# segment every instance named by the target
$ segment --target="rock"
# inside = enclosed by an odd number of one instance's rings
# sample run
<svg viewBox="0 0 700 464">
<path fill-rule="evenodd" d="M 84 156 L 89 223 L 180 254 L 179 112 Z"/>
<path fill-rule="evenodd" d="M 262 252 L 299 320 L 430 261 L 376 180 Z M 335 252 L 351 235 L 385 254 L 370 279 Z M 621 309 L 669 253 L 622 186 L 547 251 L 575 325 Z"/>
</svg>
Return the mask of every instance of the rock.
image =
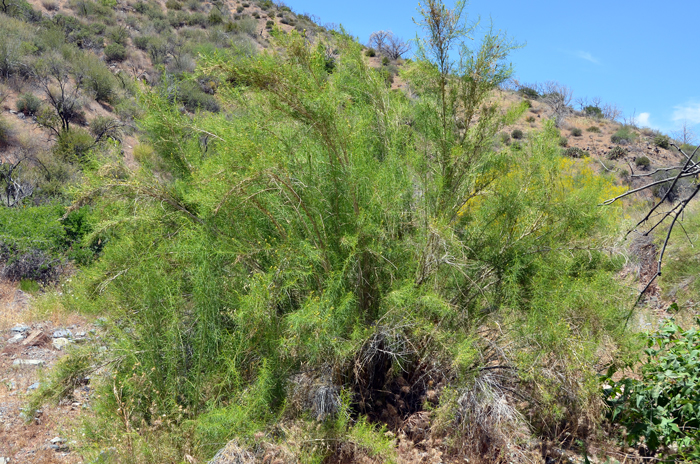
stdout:
<svg viewBox="0 0 700 464">
<path fill-rule="evenodd" d="M 48 336 L 40 330 L 36 330 L 31 332 L 29 336 L 22 343 L 22 345 L 27 346 L 35 346 L 39 345 L 48 341 Z"/>
<path fill-rule="evenodd" d="M 56 437 L 52 439 L 49 441 L 53 444 L 57 444 L 62 443 L 65 441 L 63 438 L 59 437 Z"/>
<path fill-rule="evenodd" d="M 21 333 L 28 332 L 30 329 L 30 327 L 25 325 L 17 325 L 11 329 L 12 332 L 17 333 Z"/>
<path fill-rule="evenodd" d="M 23 359 L 18 359 L 14 360 L 13 365 L 23 365 L 34 366 L 45 365 L 45 360 L 29 359 L 30 360 Z"/>
<path fill-rule="evenodd" d="M 7 344 L 12 344 L 17 343 L 21 341 L 25 338 L 24 334 L 20 333 L 17 334 L 8 340 Z"/>
<path fill-rule="evenodd" d="M 70 330 L 64 329 L 60 329 L 53 332 L 53 338 L 72 338 L 72 334 Z"/>
<path fill-rule="evenodd" d="M 52 346 L 57 350 L 61 350 L 70 344 L 72 344 L 70 340 L 66 338 L 55 338 L 52 343 Z"/>
<path fill-rule="evenodd" d="M 8 457 L 0 457 L 0 464 L 9 464 L 10 462 L 10 458 Z"/>
<path fill-rule="evenodd" d="M 39 382 L 36 382 L 34 383 L 28 387 L 27 392 L 34 390 L 39 388 L 40 384 Z"/>
<path fill-rule="evenodd" d="M 84 331 L 82 331 L 75 334 L 76 338 L 85 338 L 87 335 L 88 334 Z"/>
</svg>

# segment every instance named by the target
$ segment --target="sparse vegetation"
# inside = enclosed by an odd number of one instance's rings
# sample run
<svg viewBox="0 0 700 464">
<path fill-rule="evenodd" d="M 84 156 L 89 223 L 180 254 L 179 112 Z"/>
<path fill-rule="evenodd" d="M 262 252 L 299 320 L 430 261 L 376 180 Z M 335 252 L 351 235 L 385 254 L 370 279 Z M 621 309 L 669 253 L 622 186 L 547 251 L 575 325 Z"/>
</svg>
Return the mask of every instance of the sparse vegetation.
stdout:
<svg viewBox="0 0 700 464">
<path fill-rule="evenodd" d="M 669 137 L 665 135 L 659 134 L 654 137 L 653 142 L 657 147 L 665 149 L 669 149 L 670 147 L 670 141 Z"/>
<path fill-rule="evenodd" d="M 518 129 L 514 129 L 510 134 L 513 139 L 518 140 L 522 139 L 524 136 L 524 134 L 522 130 Z"/>
<path fill-rule="evenodd" d="M 16 103 L 16 109 L 26 115 L 33 115 L 38 112 L 42 102 L 37 96 L 32 93 L 23 93 L 18 99 Z"/>
<path fill-rule="evenodd" d="M 586 131 L 594 133 L 601 133 L 601 131 L 600 127 L 594 125 L 586 128 Z"/>
<path fill-rule="evenodd" d="M 582 135 L 582 131 L 580 128 L 576 127 L 573 127 L 570 132 L 572 136 L 576 137 L 580 137 Z"/>
<path fill-rule="evenodd" d="M 635 165 L 641 169 L 644 170 L 649 168 L 650 166 L 650 162 L 649 158 L 645 156 L 642 156 L 635 159 Z"/>
<path fill-rule="evenodd" d="M 637 138 L 637 134 L 634 131 L 630 126 L 621 126 L 611 137 L 611 142 L 620 145 L 626 145 L 633 141 Z"/>
</svg>

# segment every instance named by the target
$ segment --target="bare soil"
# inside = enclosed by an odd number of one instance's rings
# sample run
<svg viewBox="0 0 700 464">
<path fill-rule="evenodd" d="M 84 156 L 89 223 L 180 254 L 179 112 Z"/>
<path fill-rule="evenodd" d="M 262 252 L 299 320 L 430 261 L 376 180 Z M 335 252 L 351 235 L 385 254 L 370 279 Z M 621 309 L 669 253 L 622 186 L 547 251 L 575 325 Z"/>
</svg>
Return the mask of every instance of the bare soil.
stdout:
<svg viewBox="0 0 700 464">
<path fill-rule="evenodd" d="M 66 354 L 65 348 L 60 351 L 53 346 L 54 332 L 60 329 L 69 330 L 75 337 L 92 329 L 91 325 L 77 316 L 57 317 L 47 317 L 54 320 L 37 321 L 30 309 L 32 297 L 19 289 L 16 283 L 0 280 L 0 458 L 9 458 L 11 463 L 79 463 L 84 461 L 79 454 L 73 451 L 67 437 L 76 426 L 80 413 L 88 404 L 89 386 L 78 389 L 72 401 L 56 405 L 47 405 L 31 421 L 26 421 L 22 413 L 31 392 L 42 379 L 42 375 L 61 357 Z M 23 340 L 10 342 L 18 333 L 19 326 L 25 326 Z M 22 364 L 29 360 L 42 363 L 39 365 Z"/>
</svg>

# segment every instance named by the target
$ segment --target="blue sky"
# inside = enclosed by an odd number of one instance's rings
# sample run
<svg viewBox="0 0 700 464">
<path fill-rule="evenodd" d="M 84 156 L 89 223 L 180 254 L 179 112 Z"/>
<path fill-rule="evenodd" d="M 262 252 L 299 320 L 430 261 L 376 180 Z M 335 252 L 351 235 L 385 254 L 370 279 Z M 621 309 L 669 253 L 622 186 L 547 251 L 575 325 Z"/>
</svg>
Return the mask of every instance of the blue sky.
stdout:
<svg viewBox="0 0 700 464">
<path fill-rule="evenodd" d="M 700 137 L 700 37 L 697 31 L 700 24 L 700 3 L 696 0 L 668 0 L 664 2 L 645 0 L 632 1 L 618 0 L 575 2 L 564 0 L 471 0 L 465 10 L 471 20 L 480 15 L 483 27 L 492 21 L 495 29 L 504 31 L 517 41 L 527 45 L 511 55 L 517 79 L 525 83 L 556 81 L 571 88 L 575 99 L 600 97 L 603 103 L 616 104 L 627 118 L 635 116 L 638 124 L 670 133 L 678 129 L 682 121 L 686 120 Z M 373 30 L 390 30 L 406 40 L 415 37 L 417 29 L 412 20 L 417 14 L 418 0 L 365 0 L 343 1 L 315 0 L 284 0 L 295 12 L 312 14 L 320 18 L 320 22 L 341 24 L 364 44 Z"/>
</svg>

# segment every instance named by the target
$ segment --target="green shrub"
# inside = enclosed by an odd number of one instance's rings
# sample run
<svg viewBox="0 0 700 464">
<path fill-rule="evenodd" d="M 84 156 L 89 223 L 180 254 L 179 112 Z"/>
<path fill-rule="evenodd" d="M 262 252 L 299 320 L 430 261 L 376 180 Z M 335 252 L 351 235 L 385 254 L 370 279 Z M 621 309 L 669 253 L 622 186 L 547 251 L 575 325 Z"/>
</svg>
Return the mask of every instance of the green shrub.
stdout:
<svg viewBox="0 0 700 464">
<path fill-rule="evenodd" d="M 609 418 L 613 423 L 622 425 L 627 430 L 626 440 L 629 446 L 636 446 L 642 442 L 652 453 L 660 451 L 663 456 L 676 459 L 667 462 L 700 462 L 700 356 L 700 332 L 697 327 L 685 330 L 671 320 L 662 325 L 659 330 L 646 336 L 647 348 L 645 352 L 646 358 L 638 377 L 612 381 L 613 369 L 609 371 L 604 380 L 608 383 L 604 391 L 609 405 Z"/>
<path fill-rule="evenodd" d="M 511 135 L 506 132 L 502 132 L 500 135 L 500 141 L 505 145 L 509 145 L 511 142 Z"/>
<path fill-rule="evenodd" d="M 586 131 L 594 133 L 601 133 L 601 129 L 597 126 L 593 125 L 594 126 L 589 126 L 587 129 L 586 127 Z"/>
<path fill-rule="evenodd" d="M 645 156 L 642 156 L 635 159 L 635 165 L 644 170 L 650 167 L 650 162 L 649 158 Z"/>
<path fill-rule="evenodd" d="M 570 147 L 563 151 L 563 155 L 572 158 L 581 158 L 588 157 L 589 153 L 586 151 L 578 147 Z"/>
<path fill-rule="evenodd" d="M 167 9 L 172 10 L 181 10 L 183 6 L 179 1 L 175 0 L 167 0 L 165 5 Z"/>
<path fill-rule="evenodd" d="M 120 26 L 114 27 L 107 30 L 107 36 L 113 43 L 121 45 L 126 47 L 130 35 L 128 31 L 125 27 Z"/>
<path fill-rule="evenodd" d="M 38 112 L 42 102 L 37 96 L 30 92 L 21 94 L 16 103 L 16 109 L 26 115 L 33 115 Z"/>
<path fill-rule="evenodd" d="M 584 114 L 588 117 L 594 118 L 598 118 L 599 119 L 603 117 L 603 114 L 602 109 L 597 106 L 589 105 L 590 106 L 586 106 L 583 110 Z"/>
<path fill-rule="evenodd" d="M 369 48 L 365 51 L 365 55 L 369 57 L 373 57 L 376 56 L 376 52 L 374 48 Z"/>
<path fill-rule="evenodd" d="M 264 26 L 268 29 L 272 29 L 273 28 L 275 24 L 273 20 L 267 20 L 266 22 L 266 26 Z"/>
<path fill-rule="evenodd" d="M 13 132 L 9 123 L 2 114 L 0 116 L 0 147 L 7 145 L 10 141 L 11 136 Z"/>
<path fill-rule="evenodd" d="M 626 150 L 619 146 L 614 146 L 613 149 L 608 152 L 607 157 L 610 160 L 616 160 L 623 157 L 627 154 Z"/>
<path fill-rule="evenodd" d="M 637 135 L 633 131 L 631 127 L 627 126 L 623 126 L 615 132 L 611 137 L 611 142 L 617 144 L 621 145 L 625 145 L 630 143 L 636 139 Z"/>
<path fill-rule="evenodd" d="M 73 128 L 72 130 L 63 132 L 59 135 L 56 143 L 53 148 L 54 153 L 58 158 L 71 163 L 81 162 L 85 160 L 87 155 L 94 144 L 94 140 L 90 133 L 81 128 Z"/>
<path fill-rule="evenodd" d="M 511 137 L 516 140 L 519 140 L 523 138 L 524 136 L 524 134 L 522 130 L 518 129 L 514 129 L 511 133 Z"/>
<path fill-rule="evenodd" d="M 559 135 L 558 145 L 561 147 L 567 147 L 568 143 L 568 138 L 562 135 L 560 137 Z"/>
<path fill-rule="evenodd" d="M 580 128 L 576 127 L 573 127 L 570 132 L 572 136 L 576 137 L 580 137 L 582 135 L 582 131 Z"/>
<path fill-rule="evenodd" d="M 389 58 L 385 56 L 383 58 L 382 56 L 382 61 L 381 61 L 383 66 L 388 66 L 390 62 Z"/>
<path fill-rule="evenodd" d="M 105 57 L 108 61 L 116 61 L 120 62 L 126 60 L 126 48 L 122 45 L 114 43 L 105 47 L 104 51 Z"/>
<path fill-rule="evenodd" d="M 138 36 L 133 38 L 132 41 L 135 47 L 141 50 L 145 51 L 149 48 L 148 47 L 150 41 L 150 37 L 149 36 L 141 35 L 143 36 Z"/>
<path fill-rule="evenodd" d="M 241 13 L 244 11 L 244 7 L 240 6 L 239 6 L 236 8 L 236 12 L 240 14 Z"/>
<path fill-rule="evenodd" d="M 204 93 L 196 82 L 187 81 L 180 84 L 174 98 L 181 103 L 188 111 L 195 112 L 200 109 L 216 113 L 221 109 L 215 97 Z"/>
<path fill-rule="evenodd" d="M 655 145 L 661 148 L 665 149 L 669 149 L 670 147 L 670 141 L 669 137 L 665 135 L 659 134 L 654 137 L 653 141 Z"/>
<path fill-rule="evenodd" d="M 525 86 L 521 86 L 518 90 L 518 93 L 524 97 L 530 99 L 536 99 L 540 96 L 538 92 L 534 89 L 530 87 Z"/>
<path fill-rule="evenodd" d="M 526 122 L 530 123 L 534 123 L 536 120 L 537 119 L 533 116 L 529 116 L 526 118 Z"/>
<path fill-rule="evenodd" d="M 213 26 L 221 24 L 225 21 L 221 13 L 217 10 L 212 10 L 209 15 L 208 17 L 208 21 L 209 25 Z"/>
</svg>

